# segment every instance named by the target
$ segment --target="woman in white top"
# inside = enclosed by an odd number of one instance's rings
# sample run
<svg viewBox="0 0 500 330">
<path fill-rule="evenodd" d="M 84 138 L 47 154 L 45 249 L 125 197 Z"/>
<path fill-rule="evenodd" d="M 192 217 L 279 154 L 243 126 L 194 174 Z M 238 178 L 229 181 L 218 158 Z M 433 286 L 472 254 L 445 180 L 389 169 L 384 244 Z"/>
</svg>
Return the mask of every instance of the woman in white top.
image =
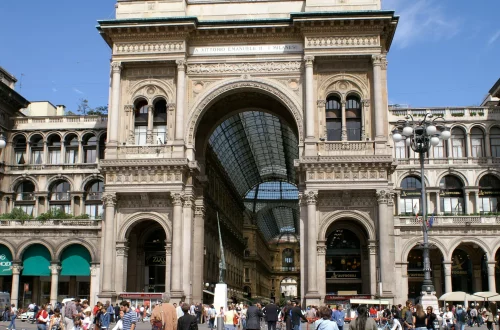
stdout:
<svg viewBox="0 0 500 330">
<path fill-rule="evenodd" d="M 446 306 L 446 311 L 443 315 L 444 323 L 447 329 L 451 329 L 451 325 L 453 324 L 453 312 L 451 311 L 449 305 L 447 308 Z"/>
<path fill-rule="evenodd" d="M 111 330 L 123 330 L 123 324 L 122 320 L 124 315 L 124 313 L 121 309 L 119 314 L 120 316 L 120 318 L 113 329 Z"/>
</svg>

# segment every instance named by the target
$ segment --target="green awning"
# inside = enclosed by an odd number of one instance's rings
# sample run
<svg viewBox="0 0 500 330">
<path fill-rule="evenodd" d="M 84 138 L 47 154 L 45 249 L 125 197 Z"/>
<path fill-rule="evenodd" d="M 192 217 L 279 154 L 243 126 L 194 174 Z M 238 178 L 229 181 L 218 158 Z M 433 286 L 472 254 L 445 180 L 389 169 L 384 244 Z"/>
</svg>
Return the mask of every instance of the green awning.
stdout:
<svg viewBox="0 0 500 330">
<path fill-rule="evenodd" d="M 4 245 L 0 245 L 0 276 L 8 276 L 12 275 L 11 265 L 12 259 L 12 255 L 9 249 L 9 248 Z"/>
<path fill-rule="evenodd" d="M 90 276 L 90 266 L 91 258 L 90 254 L 86 248 L 81 245 L 76 244 L 66 247 L 61 256 L 61 276 Z"/>
<path fill-rule="evenodd" d="M 51 258 L 50 253 L 44 245 L 38 244 L 34 244 L 29 247 L 23 254 L 23 263 L 22 276 L 50 276 L 50 262 Z"/>
</svg>

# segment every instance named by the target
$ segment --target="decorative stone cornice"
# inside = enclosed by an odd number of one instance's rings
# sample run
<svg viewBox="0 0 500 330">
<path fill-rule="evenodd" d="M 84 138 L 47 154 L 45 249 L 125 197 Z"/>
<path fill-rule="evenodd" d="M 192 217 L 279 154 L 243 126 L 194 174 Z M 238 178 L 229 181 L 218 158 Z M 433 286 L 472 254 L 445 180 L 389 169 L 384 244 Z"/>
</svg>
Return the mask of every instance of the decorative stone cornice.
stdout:
<svg viewBox="0 0 500 330">
<path fill-rule="evenodd" d="M 114 73 L 120 73 L 122 68 L 121 62 L 113 61 L 111 64 L 113 74 Z"/>
<path fill-rule="evenodd" d="M 373 35 L 368 35 L 366 36 L 330 36 L 308 37 L 305 38 L 305 48 L 353 48 L 372 47 L 376 47 L 380 46 L 379 36 Z"/>
<path fill-rule="evenodd" d="M 153 54 L 170 53 L 174 53 L 185 52 L 185 41 L 165 41 L 163 42 L 122 42 L 116 43 L 114 49 L 116 55 L 129 54 Z"/>
<path fill-rule="evenodd" d="M 314 61 L 314 56 L 312 55 L 305 55 L 304 58 L 305 66 L 308 67 L 312 66 Z"/>
<path fill-rule="evenodd" d="M 107 207 L 114 207 L 116 204 L 116 193 L 106 192 L 104 194 L 103 192 L 102 200 L 106 208 Z"/>
<path fill-rule="evenodd" d="M 286 72 L 299 72 L 302 67 L 302 63 L 297 61 L 283 62 L 274 61 L 272 62 L 258 62 L 254 63 L 250 62 L 240 63 L 207 63 L 189 64 L 187 67 L 187 74 L 203 74 L 226 73 L 242 74 L 243 73 L 263 73 Z"/>
</svg>

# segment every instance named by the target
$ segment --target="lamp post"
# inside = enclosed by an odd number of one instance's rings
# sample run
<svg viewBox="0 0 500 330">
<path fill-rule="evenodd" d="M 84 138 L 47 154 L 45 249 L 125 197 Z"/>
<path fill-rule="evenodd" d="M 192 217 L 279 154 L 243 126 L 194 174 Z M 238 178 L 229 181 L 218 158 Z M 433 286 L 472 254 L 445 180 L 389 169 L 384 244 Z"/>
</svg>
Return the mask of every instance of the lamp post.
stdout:
<svg viewBox="0 0 500 330">
<path fill-rule="evenodd" d="M 422 286 L 422 292 L 430 293 L 435 291 L 431 279 L 431 274 L 429 254 L 428 231 L 426 220 L 427 215 L 425 181 L 424 170 L 424 161 L 425 153 L 429 151 L 430 147 L 439 145 L 441 140 L 448 140 L 451 135 L 449 128 L 443 124 L 435 121 L 444 118 L 440 117 L 433 118 L 432 113 L 426 113 L 424 117 L 421 121 L 415 120 L 412 115 L 407 115 L 404 120 L 398 121 L 396 128 L 392 131 L 392 137 L 395 143 L 405 140 L 406 145 L 411 147 L 412 150 L 419 154 L 421 177 L 421 200 L 422 220 L 423 242 L 424 276 L 424 280 Z"/>
</svg>

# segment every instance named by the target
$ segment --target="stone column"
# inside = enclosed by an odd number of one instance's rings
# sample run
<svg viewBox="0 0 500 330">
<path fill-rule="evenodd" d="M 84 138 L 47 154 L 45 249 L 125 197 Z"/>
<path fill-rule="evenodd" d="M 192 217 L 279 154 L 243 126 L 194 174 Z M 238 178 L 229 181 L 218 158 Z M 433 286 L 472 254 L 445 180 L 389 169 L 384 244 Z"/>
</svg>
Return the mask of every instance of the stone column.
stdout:
<svg viewBox="0 0 500 330">
<path fill-rule="evenodd" d="M 177 68 L 177 81 L 176 100 L 177 108 L 176 106 L 175 129 L 175 140 L 180 141 L 184 141 L 184 122 L 185 86 L 185 73 L 186 63 L 187 63 L 185 59 L 176 60 Z"/>
<path fill-rule="evenodd" d="M 125 108 L 128 118 L 128 127 L 127 140 L 127 144 L 131 144 L 131 145 L 135 144 L 135 123 L 134 106 L 132 105 L 126 105 Z"/>
<path fill-rule="evenodd" d="M 321 297 L 322 300 L 326 294 L 326 249 L 327 249 L 324 241 L 317 245 L 317 253 L 318 273 L 317 280 L 319 284 L 319 293 Z"/>
<path fill-rule="evenodd" d="M 52 306 L 56 306 L 55 305 L 58 300 L 58 282 L 59 272 L 62 268 L 56 263 L 52 263 L 49 267 L 49 268 L 51 272 L 51 281 L 50 298 L 50 302 Z"/>
<path fill-rule="evenodd" d="M 105 217 L 104 221 L 105 225 L 104 229 L 103 248 L 104 252 L 102 266 L 103 264 L 102 290 L 103 296 L 108 297 L 116 295 L 113 283 L 115 279 L 114 272 L 114 261 L 113 263 L 115 249 L 114 234 L 114 223 L 116 199 L 116 193 L 105 192 L 102 198 L 105 208 Z"/>
<path fill-rule="evenodd" d="M 445 293 L 451 292 L 452 290 L 452 262 L 450 261 L 443 261 L 445 281 Z"/>
<path fill-rule="evenodd" d="M 170 292 L 171 290 L 171 277 L 172 267 L 171 263 L 172 261 L 172 244 L 170 243 L 166 243 L 165 249 L 166 253 L 166 257 L 165 261 L 166 269 L 165 267 L 166 272 L 165 277 L 165 292 Z"/>
<path fill-rule="evenodd" d="M 386 293 L 388 294 L 392 293 L 392 285 L 393 281 L 392 277 L 394 273 L 394 262 L 391 258 L 391 250 L 394 251 L 394 247 L 391 244 L 391 231 L 390 233 L 391 222 L 388 215 L 388 201 L 393 199 L 393 194 L 386 190 L 379 190 L 375 193 L 377 194 L 378 208 L 378 226 L 379 248 L 380 246 L 379 253 L 380 281 L 382 282 L 382 293 Z M 392 233 L 394 227 L 392 223 Z"/>
<path fill-rule="evenodd" d="M 205 210 L 203 204 L 203 200 L 197 201 L 195 209 L 194 218 L 194 226 L 193 249 L 193 274 L 192 278 L 193 286 L 193 301 L 197 302 L 202 301 L 203 295 L 203 283 L 204 279 L 203 277 L 204 255 L 204 222 Z"/>
<path fill-rule="evenodd" d="M 341 122 L 341 139 L 342 141 L 346 141 L 348 140 L 346 122 L 346 102 L 345 100 L 341 100 L 341 117 L 342 115 Z"/>
<path fill-rule="evenodd" d="M 192 289 L 191 285 L 193 281 L 192 275 L 193 273 L 192 263 L 194 255 L 193 254 L 193 221 L 192 214 L 193 200 L 191 195 L 185 195 L 184 198 L 183 217 L 182 228 L 182 276 L 182 287 L 186 296 L 186 302 L 191 303 L 192 301 Z"/>
<path fill-rule="evenodd" d="M 480 198 L 479 194 L 479 190 L 475 190 L 474 193 L 475 194 L 474 199 L 475 203 L 474 212 L 479 214 L 481 211 L 482 207 Z"/>
<path fill-rule="evenodd" d="M 48 154 L 49 154 L 48 149 L 48 141 L 44 140 L 43 143 L 43 153 L 42 164 L 49 164 L 52 162 L 50 162 Z"/>
<path fill-rule="evenodd" d="M 183 220 L 182 215 L 182 206 L 183 194 L 179 193 L 172 193 L 171 195 L 173 207 L 173 236 L 172 240 L 173 245 L 172 250 L 172 264 L 171 291 L 172 297 L 176 300 L 180 299 L 184 294 L 181 280 L 183 276 L 182 267 L 182 224 Z"/>
<path fill-rule="evenodd" d="M 495 273 L 496 261 L 494 260 L 490 261 L 489 260 L 487 264 L 488 268 L 488 287 L 490 292 L 497 292 L 496 287 L 495 277 Z"/>
<path fill-rule="evenodd" d="M 83 147 L 83 140 L 79 139 L 78 142 L 78 152 L 76 160 L 76 163 L 80 163 L 80 164 L 84 162 Z"/>
<path fill-rule="evenodd" d="M 325 112 L 326 100 L 317 100 L 317 113 L 319 120 L 320 124 L 323 123 L 323 136 L 320 132 L 319 134 L 321 138 L 321 134 L 322 136 L 322 138 L 326 141 L 328 136 L 327 133 L 326 113 Z"/>
<path fill-rule="evenodd" d="M 115 286 L 115 291 L 118 293 L 122 292 L 126 292 L 127 280 L 128 251 L 129 249 L 127 241 L 116 241 L 116 268 L 119 275 L 116 279 Z"/>
<path fill-rule="evenodd" d="M 381 54 L 372 56 L 373 70 L 373 81 L 374 103 L 375 109 L 374 113 L 375 121 L 375 138 L 379 140 L 385 140 L 386 138 L 384 132 L 384 119 L 386 116 L 385 110 L 383 104 L 383 96 L 382 69 L 385 69 L 387 64 L 386 56 Z"/>
<path fill-rule="evenodd" d="M 485 135 L 485 156 L 489 158 L 491 157 L 491 146 L 490 135 L 491 134 L 487 133 Z"/>
<path fill-rule="evenodd" d="M 377 286 L 376 282 L 377 276 L 376 258 L 377 252 L 376 242 L 374 241 L 369 241 L 368 250 L 369 248 L 369 256 L 370 288 L 370 294 L 374 297 L 377 293 Z"/>
<path fill-rule="evenodd" d="M 404 297 L 405 301 L 407 299 L 409 291 L 408 286 L 408 264 L 407 262 L 403 262 L 401 265 L 402 275 L 402 291 L 400 295 L 400 297 Z"/>
<path fill-rule="evenodd" d="M 307 280 L 306 262 L 307 248 L 307 244 L 305 239 L 299 240 L 300 248 L 299 255 L 300 253 L 300 285 L 298 288 L 300 297 L 302 297 L 302 304 L 305 304 L 304 297 L 305 297 Z M 299 193 L 300 220 L 300 232 L 299 230 L 300 237 L 306 237 L 307 215 L 306 199 L 304 193 Z"/>
<path fill-rule="evenodd" d="M 108 144 L 112 146 L 117 146 L 118 144 L 119 115 L 120 96 L 120 92 L 121 72 L 122 66 L 120 62 L 111 62 L 112 70 L 111 98 L 111 105 L 110 112 L 108 116 Z"/>
<path fill-rule="evenodd" d="M 305 104 L 306 112 L 305 110 L 306 126 L 306 138 L 313 139 L 315 138 L 314 126 L 315 122 L 314 117 L 314 98 L 313 75 L 313 66 L 314 56 L 307 55 L 304 56 L 305 66 L 305 94 Z"/>
<path fill-rule="evenodd" d="M 91 275 L 90 280 L 90 300 L 89 302 L 90 306 L 94 306 L 97 302 L 97 296 L 99 292 L 99 288 L 100 284 L 99 282 L 100 274 L 100 265 L 99 263 L 95 263 L 90 266 L 90 271 Z"/>
<path fill-rule="evenodd" d="M 472 157 L 471 148 L 471 139 L 470 134 L 466 132 L 465 137 L 464 156 L 467 157 Z"/>
<path fill-rule="evenodd" d="M 146 143 L 148 144 L 152 144 L 157 141 L 153 141 L 153 128 L 154 112 L 154 108 L 151 104 L 149 107 L 148 105 L 148 119 L 147 132 Z"/>
<path fill-rule="evenodd" d="M 436 193 L 436 215 L 439 215 L 441 212 L 440 206 L 441 208 L 440 201 L 440 193 L 438 190 Z"/>
<path fill-rule="evenodd" d="M 316 210 L 316 205 L 318 194 L 316 191 L 307 191 L 305 196 L 307 201 L 307 263 L 308 283 L 307 288 L 306 299 L 319 299 L 317 269 L 317 233 Z"/>
<path fill-rule="evenodd" d="M 11 298 L 11 304 L 15 304 L 16 307 L 19 307 L 19 286 L 20 272 L 22 271 L 23 267 L 18 263 L 16 263 L 12 262 L 12 277 Z"/>
</svg>

